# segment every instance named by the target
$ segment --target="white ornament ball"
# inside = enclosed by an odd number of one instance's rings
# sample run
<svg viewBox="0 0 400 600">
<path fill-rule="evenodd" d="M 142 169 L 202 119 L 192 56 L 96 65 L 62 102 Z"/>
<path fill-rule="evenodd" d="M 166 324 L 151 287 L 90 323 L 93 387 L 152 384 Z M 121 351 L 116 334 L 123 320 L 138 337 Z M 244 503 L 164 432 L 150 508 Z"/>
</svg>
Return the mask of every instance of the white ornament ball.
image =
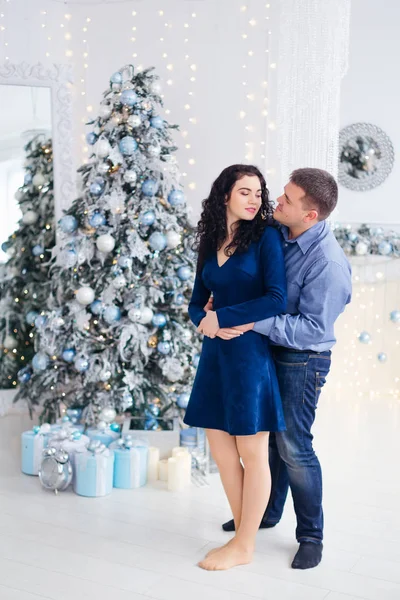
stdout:
<svg viewBox="0 0 400 600">
<path fill-rule="evenodd" d="M 128 125 L 133 128 L 136 128 L 140 126 L 142 122 L 140 116 L 138 115 L 131 115 L 128 119 Z"/>
<path fill-rule="evenodd" d="M 133 307 L 128 312 L 128 318 L 133 322 L 141 322 L 142 312 L 139 308 Z"/>
<path fill-rule="evenodd" d="M 79 303 L 80 304 L 85 306 L 90 304 L 94 301 L 95 295 L 94 290 L 90 287 L 82 287 L 77 291 L 76 295 L 76 299 Z"/>
<path fill-rule="evenodd" d="M 37 222 L 39 215 L 34 211 L 29 210 L 24 214 L 22 219 L 23 223 L 27 225 L 31 225 Z"/>
<path fill-rule="evenodd" d="M 151 92 L 156 95 L 160 95 L 162 91 L 162 87 L 160 82 L 157 79 L 155 82 L 154 80 L 150 86 L 150 88 Z"/>
<path fill-rule="evenodd" d="M 149 308 L 145 307 L 141 309 L 141 314 L 139 322 L 144 325 L 151 323 L 154 315 L 153 311 Z"/>
<path fill-rule="evenodd" d="M 99 140 L 96 146 L 96 150 L 98 158 L 105 158 L 110 155 L 111 147 L 109 143 L 108 140 L 104 139 L 100 139 L 102 140 Z"/>
<path fill-rule="evenodd" d="M 124 181 L 130 184 L 132 184 L 136 183 L 137 179 L 137 174 L 135 171 L 131 170 L 127 170 L 124 174 Z"/>
<path fill-rule="evenodd" d="M 109 234 L 103 234 L 97 238 L 96 245 L 99 251 L 103 253 L 108 253 L 112 251 L 114 249 L 115 245 L 115 239 Z"/>
<path fill-rule="evenodd" d="M 4 348 L 11 350 L 17 348 L 18 344 L 16 338 L 10 335 L 7 335 L 4 340 L 3 344 Z"/>
<path fill-rule="evenodd" d="M 112 108 L 108 105 L 103 104 L 103 105 L 100 106 L 99 112 L 99 116 L 104 119 L 105 119 L 109 118 L 112 112 Z"/>
<path fill-rule="evenodd" d="M 368 245 L 364 242 L 359 242 L 356 246 L 355 250 L 357 255 L 362 256 L 367 254 L 368 252 Z"/>
<path fill-rule="evenodd" d="M 18 189 L 15 194 L 15 198 L 18 202 L 19 201 L 24 197 L 24 193 L 23 190 L 19 189 Z"/>
<path fill-rule="evenodd" d="M 124 276 L 122 275 L 120 275 L 116 277 L 113 282 L 113 285 L 115 289 L 122 289 L 126 287 L 127 283 L 127 282 Z"/>
<path fill-rule="evenodd" d="M 101 410 L 99 417 L 101 421 L 103 421 L 108 424 L 114 421 L 116 417 L 116 412 L 114 408 L 110 407 L 106 407 Z"/>
<path fill-rule="evenodd" d="M 41 173 L 37 173 L 33 178 L 33 180 L 32 182 L 35 187 L 39 187 L 43 186 L 45 182 L 45 178 L 44 177 Z"/>
<path fill-rule="evenodd" d="M 176 248 L 181 242 L 181 235 L 178 233 L 174 231 L 168 231 L 166 235 L 167 243 L 167 247 L 171 249 Z"/>
</svg>

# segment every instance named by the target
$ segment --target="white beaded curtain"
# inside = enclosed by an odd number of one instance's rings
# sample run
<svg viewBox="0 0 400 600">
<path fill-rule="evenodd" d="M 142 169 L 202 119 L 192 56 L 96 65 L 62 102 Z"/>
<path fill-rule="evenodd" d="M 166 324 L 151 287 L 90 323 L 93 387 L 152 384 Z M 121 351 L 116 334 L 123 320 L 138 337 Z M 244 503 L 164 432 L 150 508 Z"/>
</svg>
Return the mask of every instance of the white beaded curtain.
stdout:
<svg viewBox="0 0 400 600">
<path fill-rule="evenodd" d="M 277 50 L 276 89 L 274 109 L 276 130 L 269 133 L 275 136 L 276 176 L 282 181 L 274 183 L 282 187 L 293 169 L 303 167 L 323 168 L 337 177 L 338 157 L 339 110 L 341 80 L 347 69 L 350 11 L 350 0 L 281 0 L 279 7 L 279 44 Z"/>
</svg>

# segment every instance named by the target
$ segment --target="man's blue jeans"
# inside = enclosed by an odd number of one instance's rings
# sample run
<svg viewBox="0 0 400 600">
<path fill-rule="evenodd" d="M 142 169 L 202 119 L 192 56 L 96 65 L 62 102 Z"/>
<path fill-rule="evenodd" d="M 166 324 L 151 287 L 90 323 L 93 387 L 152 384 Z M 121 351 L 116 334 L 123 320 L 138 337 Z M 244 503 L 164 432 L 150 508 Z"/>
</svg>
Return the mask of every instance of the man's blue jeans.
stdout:
<svg viewBox="0 0 400 600">
<path fill-rule="evenodd" d="M 313 449 L 311 429 L 314 422 L 318 400 L 331 364 L 331 351 L 318 353 L 291 351 L 281 347 L 272 347 L 281 394 L 287 430 L 270 434 L 270 463 L 272 479 L 271 496 L 263 520 L 268 523 L 276 523 L 281 519 L 289 486 L 292 494 L 297 521 L 296 536 L 298 542 L 307 542 L 321 543 L 323 538 L 322 479 L 320 463 Z"/>
</svg>

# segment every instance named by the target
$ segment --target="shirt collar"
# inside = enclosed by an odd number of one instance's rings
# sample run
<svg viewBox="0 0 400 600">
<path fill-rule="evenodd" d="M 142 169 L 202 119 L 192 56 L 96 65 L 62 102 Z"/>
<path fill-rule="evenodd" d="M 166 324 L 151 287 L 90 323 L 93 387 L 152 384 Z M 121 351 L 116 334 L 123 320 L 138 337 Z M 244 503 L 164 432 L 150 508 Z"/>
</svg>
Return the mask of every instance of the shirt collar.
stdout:
<svg viewBox="0 0 400 600">
<path fill-rule="evenodd" d="M 289 239 L 289 230 L 287 226 L 281 224 L 279 227 L 282 234 L 286 243 L 297 243 L 304 255 L 308 251 L 311 246 L 317 239 L 324 230 L 326 225 L 324 221 L 320 221 L 296 238 L 292 239 Z"/>
</svg>

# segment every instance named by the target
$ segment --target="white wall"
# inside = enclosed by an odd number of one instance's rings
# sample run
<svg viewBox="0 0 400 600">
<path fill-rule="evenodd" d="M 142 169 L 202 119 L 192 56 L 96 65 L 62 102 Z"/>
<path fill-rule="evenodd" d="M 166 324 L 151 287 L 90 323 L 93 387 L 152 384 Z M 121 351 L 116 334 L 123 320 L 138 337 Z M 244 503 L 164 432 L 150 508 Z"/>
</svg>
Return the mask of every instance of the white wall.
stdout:
<svg viewBox="0 0 400 600">
<path fill-rule="evenodd" d="M 393 0 L 352 0 L 352 9 L 350 33 L 350 64 L 348 72 L 343 81 L 341 103 L 341 127 L 358 122 L 366 122 L 374 124 L 384 130 L 391 139 L 395 150 L 395 166 L 387 179 L 381 186 L 366 192 L 355 192 L 341 187 L 337 219 L 342 222 L 376 222 L 389 225 L 394 224 L 400 225 L 400 197 L 399 192 L 400 170 L 400 120 L 399 116 L 400 98 L 400 81 L 398 64 L 400 53 L 400 2 Z"/>
<path fill-rule="evenodd" d="M 11 62 L 70 62 L 75 66 L 74 113 L 76 148 L 76 166 L 81 165 L 84 155 L 84 126 L 82 121 L 95 114 L 111 74 L 129 62 L 146 67 L 154 66 L 162 79 L 165 96 L 165 107 L 171 111 L 166 116 L 170 122 L 178 124 L 187 137 L 177 134 L 178 157 L 185 184 L 195 184 L 195 189 L 186 188 L 189 199 L 197 212 L 214 179 L 225 166 L 235 162 L 243 162 L 250 147 L 249 160 L 264 168 L 263 149 L 261 142 L 265 140 L 266 118 L 262 114 L 266 75 L 269 20 L 265 2 L 236 0 L 151 0 L 114 3 L 110 0 L 96 7 L 87 2 L 81 5 L 51 1 L 14 0 L 2 8 L 8 32 L 8 48 L 0 44 L 0 63 L 7 54 Z M 247 113 L 243 120 L 239 115 L 241 109 Z M 246 94 L 254 94 L 254 100 L 247 99 Z M 93 113 L 87 112 L 87 106 L 93 106 Z M 241 8 L 246 3 L 249 9 L 243 12 Z M 245 126 L 253 127 L 253 131 L 246 131 Z M 167 85 L 169 78 L 174 82 L 171 86 Z M 245 141 L 252 143 L 246 150 Z M 173 71 L 168 70 L 167 65 L 173 65 Z M 251 19 L 257 22 L 253 25 L 248 24 Z M 196 65 L 196 71 L 191 70 L 191 65 Z M 196 164 L 188 163 L 193 158 Z"/>
</svg>

